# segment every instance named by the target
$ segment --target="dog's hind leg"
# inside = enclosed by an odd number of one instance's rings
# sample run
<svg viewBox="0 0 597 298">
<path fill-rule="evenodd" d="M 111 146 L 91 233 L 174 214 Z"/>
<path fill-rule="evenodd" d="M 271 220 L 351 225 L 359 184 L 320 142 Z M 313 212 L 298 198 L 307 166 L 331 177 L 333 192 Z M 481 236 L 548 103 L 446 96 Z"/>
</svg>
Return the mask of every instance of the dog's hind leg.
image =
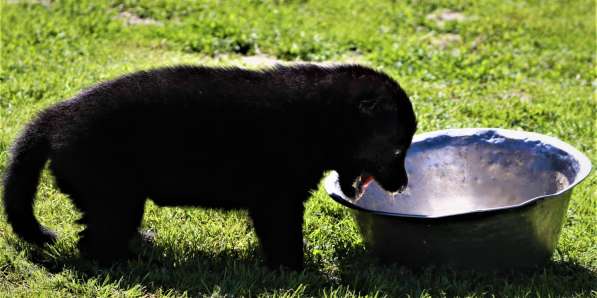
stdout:
<svg viewBox="0 0 597 298">
<path fill-rule="evenodd" d="M 79 222 L 86 226 L 84 230 L 80 232 L 80 237 L 78 245 L 82 256 L 98 261 L 102 265 L 108 265 L 117 260 L 126 258 L 130 255 L 129 248 L 129 242 L 137 232 L 142 219 L 144 210 L 145 198 L 114 186 L 113 192 L 99 192 L 92 194 L 87 193 L 84 198 L 85 203 L 82 209 L 83 216 Z"/>
<path fill-rule="evenodd" d="M 304 209 L 302 200 L 291 198 L 284 198 L 285 200 L 275 201 L 268 204 L 263 204 L 249 209 L 249 213 L 264 254 L 267 266 L 273 269 L 284 267 L 294 270 L 301 270 L 303 265 L 303 236 L 302 229 Z"/>
<path fill-rule="evenodd" d="M 78 150 L 79 154 L 61 155 L 54 156 L 50 166 L 55 177 L 59 188 L 68 195 L 83 216 L 77 221 L 85 227 L 79 234 L 80 238 L 78 244 L 79 250 L 82 256 L 99 261 L 103 265 L 108 265 L 114 261 L 129 256 L 128 244 L 136 233 L 143 216 L 146 195 L 142 190 L 142 183 L 136 179 L 135 171 L 124 166 L 125 162 L 93 156 L 80 155 L 88 151 Z"/>
</svg>

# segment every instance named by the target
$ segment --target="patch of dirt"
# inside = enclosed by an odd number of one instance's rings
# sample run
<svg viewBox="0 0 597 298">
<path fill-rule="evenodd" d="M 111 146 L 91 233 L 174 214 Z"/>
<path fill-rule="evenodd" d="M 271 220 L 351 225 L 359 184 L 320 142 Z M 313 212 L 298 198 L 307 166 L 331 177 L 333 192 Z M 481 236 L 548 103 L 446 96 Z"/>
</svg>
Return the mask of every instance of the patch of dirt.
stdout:
<svg viewBox="0 0 597 298">
<path fill-rule="evenodd" d="M 370 64 L 364 57 L 361 53 L 357 52 L 350 52 L 344 56 L 337 62 L 341 63 L 346 64 L 344 63 L 353 64 L 370 65 Z"/>
<path fill-rule="evenodd" d="M 531 95 L 526 92 L 523 90 L 514 90 L 512 91 L 508 91 L 501 94 L 500 97 L 504 99 L 518 99 L 522 102 L 530 102 L 532 99 Z"/>
<path fill-rule="evenodd" d="M 151 25 L 161 26 L 164 24 L 163 23 L 154 19 L 150 18 L 143 18 L 133 13 L 125 11 L 124 11 L 119 14 L 117 18 L 122 20 L 124 21 L 126 25 L 130 26 L 139 25 L 146 25 L 144 26 Z"/>
<path fill-rule="evenodd" d="M 430 42 L 434 46 L 441 49 L 445 49 L 456 46 L 462 44 L 463 41 L 461 36 L 457 34 L 448 33 L 446 34 L 441 34 L 431 38 Z"/>
<path fill-rule="evenodd" d="M 23 3 L 24 4 L 39 4 L 45 7 L 50 7 L 53 1 L 51 0 L 8 0 L 4 3 L 9 4 L 19 4 Z"/>
<path fill-rule="evenodd" d="M 465 20 L 466 18 L 464 14 L 463 13 L 447 9 L 439 9 L 430 14 L 426 16 L 426 19 L 429 20 L 434 21 L 438 26 L 442 27 L 448 22 L 460 22 Z"/>
<path fill-rule="evenodd" d="M 299 60 L 282 60 L 270 55 L 260 53 L 255 55 L 245 56 L 238 56 L 225 54 L 217 55 L 214 59 L 219 63 L 240 65 L 244 67 L 253 68 L 272 67 L 276 65 L 282 65 L 305 64 L 305 63 L 314 64 L 325 66 L 332 66 L 342 64 L 355 64 L 368 65 L 369 63 L 364 59 L 362 55 L 354 53 L 350 53 L 341 57 L 337 60 L 331 61 L 316 61 L 318 62 Z"/>
<path fill-rule="evenodd" d="M 261 54 L 255 54 L 257 55 L 247 56 L 242 56 L 240 57 L 240 61 L 243 65 L 252 66 L 259 66 L 272 67 L 278 64 L 286 64 L 290 62 L 286 61 L 283 61 L 267 55 Z"/>
</svg>

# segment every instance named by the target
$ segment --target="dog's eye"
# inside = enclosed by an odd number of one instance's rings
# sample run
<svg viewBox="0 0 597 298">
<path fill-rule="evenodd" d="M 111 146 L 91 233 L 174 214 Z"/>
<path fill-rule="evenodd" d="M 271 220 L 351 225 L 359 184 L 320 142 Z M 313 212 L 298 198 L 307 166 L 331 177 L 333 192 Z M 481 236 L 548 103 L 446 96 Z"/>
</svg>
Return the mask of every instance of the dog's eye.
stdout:
<svg viewBox="0 0 597 298">
<path fill-rule="evenodd" d="M 402 154 L 403 151 L 401 149 L 397 149 L 396 151 L 395 149 L 394 155 L 398 155 Z"/>
</svg>

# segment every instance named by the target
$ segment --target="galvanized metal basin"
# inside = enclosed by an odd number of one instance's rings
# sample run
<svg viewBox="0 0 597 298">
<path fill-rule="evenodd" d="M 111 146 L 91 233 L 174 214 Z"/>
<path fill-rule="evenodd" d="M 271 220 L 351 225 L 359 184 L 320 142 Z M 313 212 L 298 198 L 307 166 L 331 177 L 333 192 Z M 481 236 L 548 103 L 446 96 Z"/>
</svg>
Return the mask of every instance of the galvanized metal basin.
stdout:
<svg viewBox="0 0 597 298">
<path fill-rule="evenodd" d="M 370 250 L 383 261 L 390 261 L 413 267 L 429 265 L 482 269 L 502 269 L 538 266 L 550 259 L 557 243 L 573 188 L 589 174 L 592 165 L 587 157 L 569 145 L 555 138 L 529 132 L 483 128 L 479 129 L 451 129 L 416 135 L 405 162 L 410 184 L 401 194 L 388 194 L 374 181 L 356 198 L 347 198 L 340 190 L 337 173 L 333 172 L 324 179 L 324 188 L 334 200 L 352 209 L 361 231 Z"/>
</svg>

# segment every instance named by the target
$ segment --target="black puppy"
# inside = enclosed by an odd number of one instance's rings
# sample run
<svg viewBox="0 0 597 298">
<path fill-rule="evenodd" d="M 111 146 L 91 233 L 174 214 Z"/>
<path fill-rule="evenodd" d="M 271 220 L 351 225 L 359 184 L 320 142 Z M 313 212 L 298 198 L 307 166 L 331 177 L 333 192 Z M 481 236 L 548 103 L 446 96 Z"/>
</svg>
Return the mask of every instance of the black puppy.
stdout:
<svg viewBox="0 0 597 298">
<path fill-rule="evenodd" d="M 408 183 L 404 165 L 405 154 L 416 128 L 415 116 L 409 99 L 397 83 L 385 74 L 357 65 L 327 67 L 302 65 L 255 71 L 232 68 L 212 68 L 185 66 L 138 72 L 96 86 L 67 101 L 62 102 L 43 111 L 25 129 L 15 143 L 4 181 L 4 205 L 8 220 L 19 237 L 36 244 L 52 243 L 56 235 L 39 224 L 33 215 L 32 205 L 41 171 L 47 159 L 59 189 L 68 195 L 82 214 L 80 222 L 87 227 L 80 233 L 79 248 L 83 255 L 107 264 L 128 254 L 128 242 L 136 232 L 142 219 L 145 201 L 148 197 L 161 206 L 200 206 L 226 209 L 239 208 L 248 209 L 269 266 L 300 269 L 303 261 L 302 230 L 304 203 L 318 183 L 324 170 L 334 169 L 339 172 L 341 186 L 346 195 L 355 195 L 353 184 L 358 177 L 373 176 L 387 191 L 398 191 Z"/>
</svg>

